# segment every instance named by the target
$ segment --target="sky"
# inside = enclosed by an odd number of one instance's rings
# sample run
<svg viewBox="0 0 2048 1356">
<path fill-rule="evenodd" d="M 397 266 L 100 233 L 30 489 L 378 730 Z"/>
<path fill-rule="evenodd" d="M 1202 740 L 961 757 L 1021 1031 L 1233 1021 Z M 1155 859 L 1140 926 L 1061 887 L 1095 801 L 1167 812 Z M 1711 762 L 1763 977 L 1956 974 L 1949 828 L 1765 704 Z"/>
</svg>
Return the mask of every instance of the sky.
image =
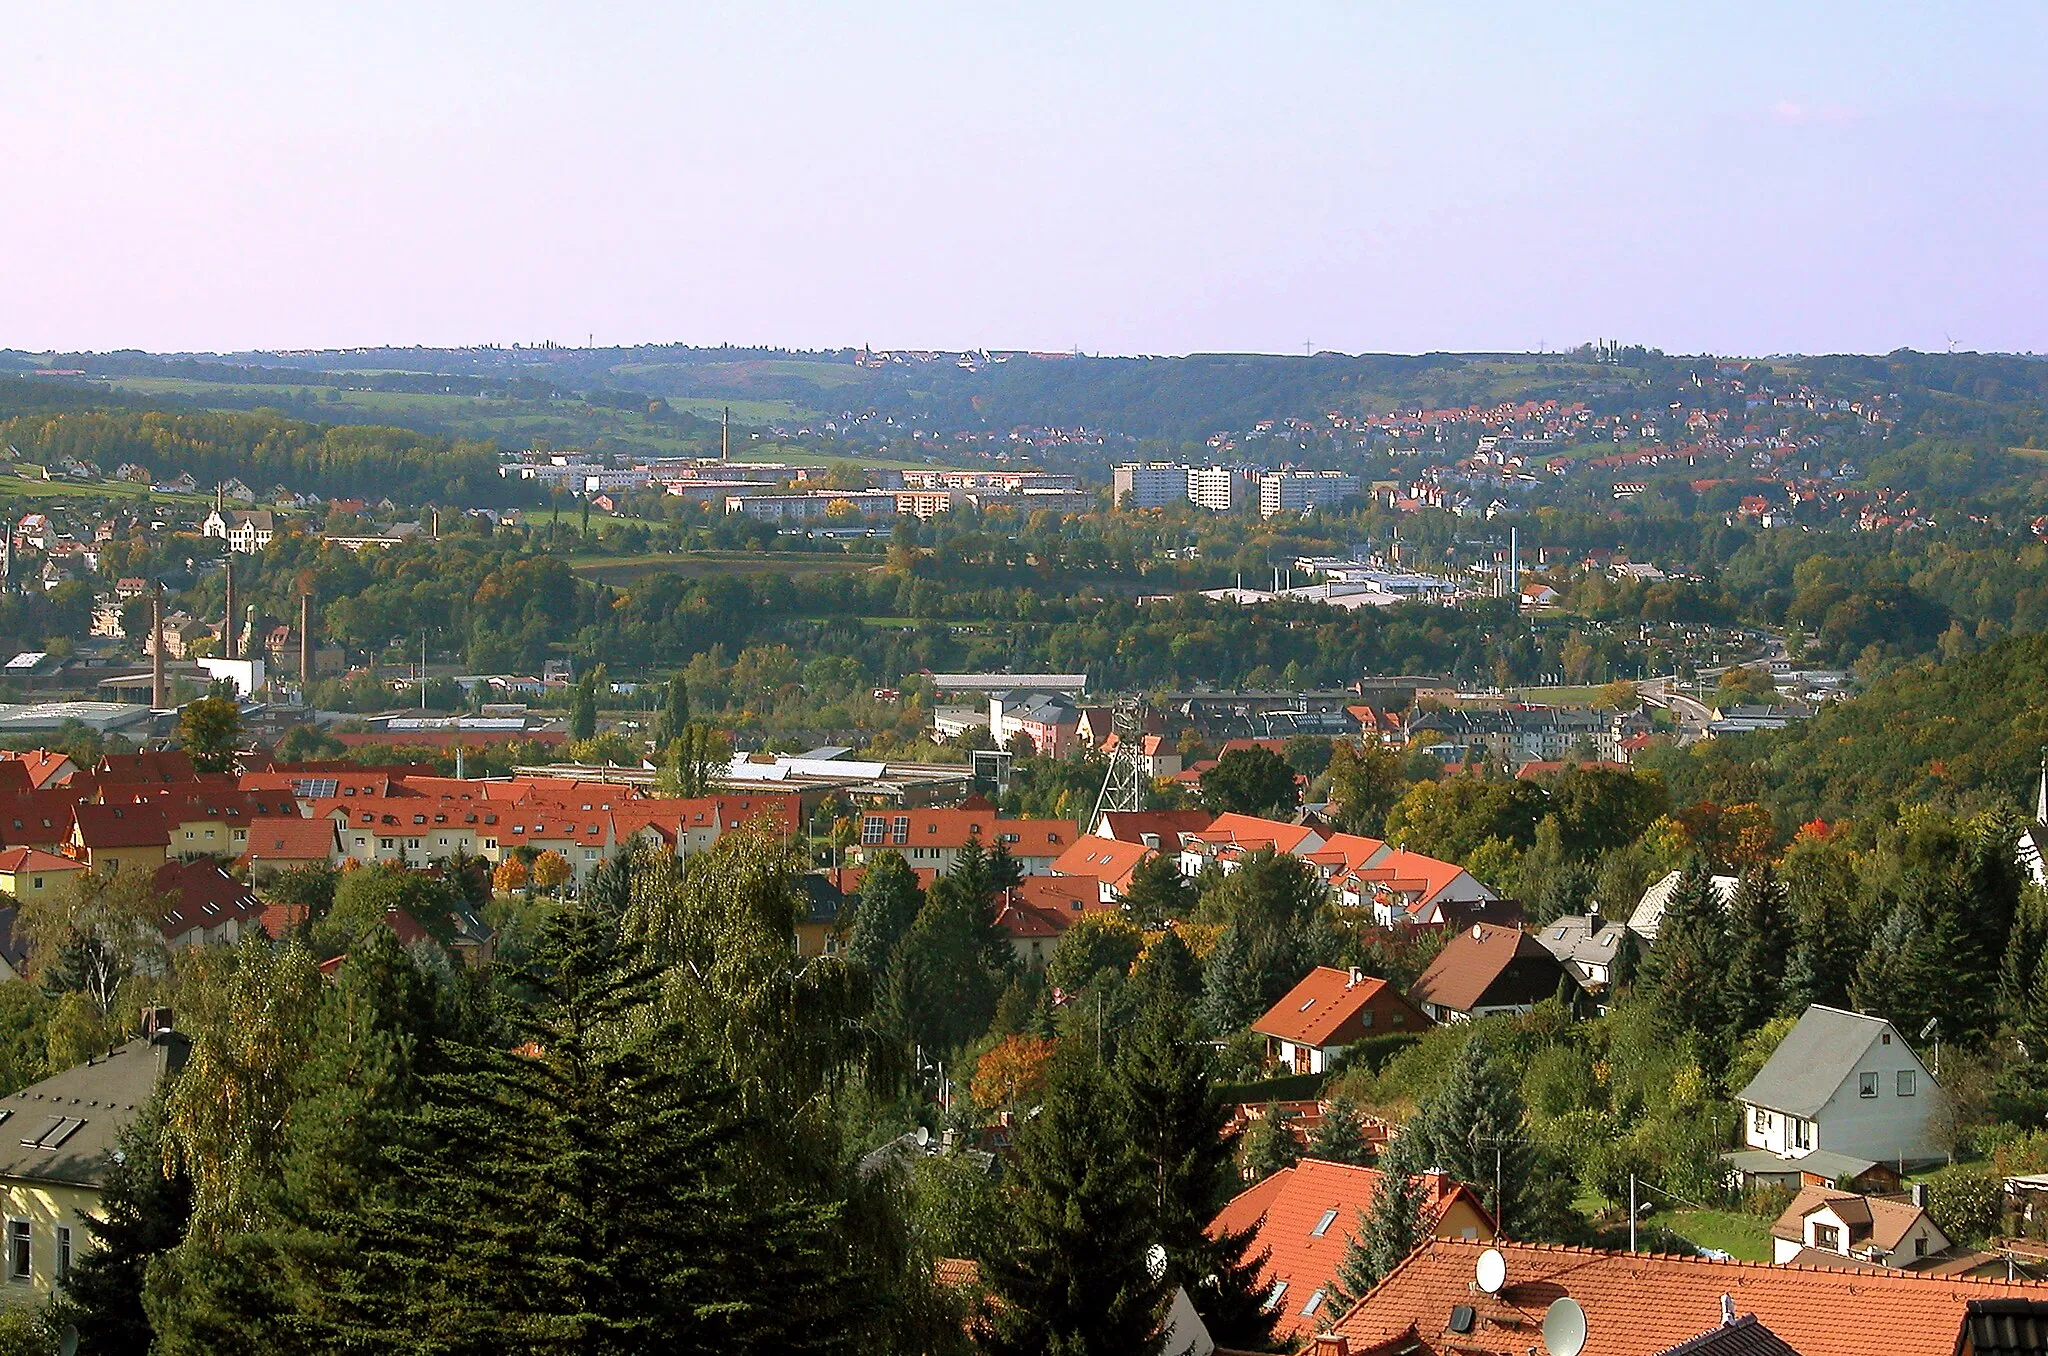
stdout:
<svg viewBox="0 0 2048 1356">
<path fill-rule="evenodd" d="M 2048 7 L 2034 3 L 1524 4 L 1296 0 L 1269 5 L 1038 0 L 1028 5 L 376 3 L 30 5 L 13 0 L 0 23 L 0 348 L 193 351 L 532 341 L 1043 349 L 1112 353 L 1529 350 L 1610 338 L 1681 352 L 2047 351 Z"/>
</svg>

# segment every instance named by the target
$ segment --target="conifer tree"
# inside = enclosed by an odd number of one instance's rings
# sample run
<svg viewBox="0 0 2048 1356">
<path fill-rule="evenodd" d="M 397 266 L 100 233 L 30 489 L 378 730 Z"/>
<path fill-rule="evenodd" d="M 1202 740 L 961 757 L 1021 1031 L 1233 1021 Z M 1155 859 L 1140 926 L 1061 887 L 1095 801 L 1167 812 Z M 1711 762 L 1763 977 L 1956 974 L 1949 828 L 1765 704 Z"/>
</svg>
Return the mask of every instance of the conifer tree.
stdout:
<svg viewBox="0 0 2048 1356">
<path fill-rule="evenodd" d="M 1335 1279 L 1327 1310 L 1335 1318 L 1341 1316 L 1411 1253 L 1425 1235 L 1422 1217 L 1423 1195 L 1417 1176 L 1430 1165 L 1419 1161 L 1421 1136 L 1416 1130 L 1403 1130 L 1390 1141 L 1378 1164 L 1380 1180 L 1366 1211 L 1360 1213 Z"/>
<path fill-rule="evenodd" d="M 147 1356 L 155 1332 L 144 1306 L 145 1271 L 150 1260 L 175 1248 L 182 1240 L 192 1212 L 191 1182 L 177 1165 L 166 1166 L 162 1141 L 165 1109 L 159 1094 L 121 1131 L 103 1182 L 98 1212 L 84 1216 L 83 1225 L 95 1245 L 79 1254 L 60 1288 L 71 1319 L 80 1333 L 80 1349 L 109 1356 Z"/>
<path fill-rule="evenodd" d="M 1010 1234 L 993 1250 L 982 1271 L 990 1297 L 978 1319 L 979 1345 L 990 1356 L 1157 1356 L 1164 1342 L 1161 1327 L 1172 1286 L 1149 1268 L 1153 1216 L 1142 1169 L 1123 1126 L 1116 1093 L 1104 1071 L 1070 1049 L 1058 1056 L 1039 1114 L 1027 1123 L 1017 1139 Z"/>
<path fill-rule="evenodd" d="M 572 691 L 569 719 L 569 734 L 572 741 L 588 740 L 594 736 L 596 731 L 596 698 L 595 691 L 596 669 L 588 670 L 577 682 Z"/>
<path fill-rule="evenodd" d="M 1727 1029 L 1729 954 L 1726 917 L 1717 889 L 1703 859 L 1694 858 L 1666 901 L 1654 946 L 1644 966 L 1653 1008 L 1665 1030 L 1676 1034 L 1713 1035 L 1708 1045 L 1719 1048 L 1719 1035 Z"/>
<path fill-rule="evenodd" d="M 1339 1092 L 1329 1103 L 1309 1141 L 1305 1157 L 1357 1166 L 1365 1166 L 1370 1158 L 1361 1115 L 1355 1103 L 1347 1094 Z"/>
<path fill-rule="evenodd" d="M 677 671 L 664 687 L 662 704 L 657 712 L 650 730 L 653 746 L 657 750 L 665 750 L 679 737 L 690 722 L 690 707 L 687 684 L 683 674 Z"/>
<path fill-rule="evenodd" d="M 1524 1108 L 1517 1085 L 1508 1070 L 1495 1058 L 1486 1037 L 1476 1034 L 1467 1041 L 1445 1084 L 1418 1114 L 1408 1133 L 1421 1132 L 1416 1148 L 1436 1167 L 1474 1188 L 1504 1234 L 1527 1238 L 1534 1233 L 1524 1205 L 1532 1202 L 1534 1157 L 1523 1133 Z"/>
<path fill-rule="evenodd" d="M 1273 1173 L 1294 1165 L 1303 1156 L 1300 1142 L 1283 1121 L 1276 1103 L 1270 1102 L 1265 1106 L 1263 1115 L 1251 1124 L 1245 1135 L 1242 1151 L 1246 1176 L 1254 1182 L 1262 1180 Z"/>
<path fill-rule="evenodd" d="M 1142 1009 L 1161 1007 L 1178 1014 L 1183 1022 L 1194 1024 L 1196 1017 L 1196 1006 L 1202 994 L 1202 973 L 1200 964 L 1176 929 L 1168 929 L 1145 950 L 1131 976 L 1131 998 Z"/>
<path fill-rule="evenodd" d="M 914 872 L 900 853 L 882 850 L 870 859 L 860 882 L 859 899 L 845 953 L 850 961 L 863 965 L 878 987 L 885 985 L 894 952 L 915 921 L 925 899 Z"/>
<path fill-rule="evenodd" d="M 1767 863 L 1744 873 L 1728 910 L 1729 967 L 1727 976 L 1728 1036 L 1735 1042 L 1767 1021 L 1784 1007 L 1787 967 L 1793 945 L 1793 927 L 1785 889 Z"/>
<path fill-rule="evenodd" d="M 1256 1229 L 1212 1237 L 1207 1230 L 1216 1213 L 1242 1184 L 1235 1167 L 1237 1139 L 1222 1132 L 1229 1111 L 1216 1086 L 1209 1049 L 1192 1036 L 1185 1010 L 1164 990 L 1141 1011 L 1134 1032 L 1123 1041 L 1118 1066 L 1130 1142 L 1140 1158 L 1150 1198 L 1153 1238 L 1165 1250 L 1169 1279 L 1185 1287 L 1214 1339 L 1228 1347 L 1258 1347 L 1270 1340 L 1276 1316 L 1266 1310 L 1259 1277 L 1266 1255 L 1252 1253 Z"/>
<path fill-rule="evenodd" d="M 985 1033 L 1015 962 L 1007 936 L 996 923 L 996 880 L 1016 866 L 1006 852 L 986 853 L 972 837 L 958 853 L 952 869 L 932 886 L 908 934 L 897 948 L 890 972 L 890 1008 L 900 1031 L 929 1052 L 949 1052 Z"/>
</svg>

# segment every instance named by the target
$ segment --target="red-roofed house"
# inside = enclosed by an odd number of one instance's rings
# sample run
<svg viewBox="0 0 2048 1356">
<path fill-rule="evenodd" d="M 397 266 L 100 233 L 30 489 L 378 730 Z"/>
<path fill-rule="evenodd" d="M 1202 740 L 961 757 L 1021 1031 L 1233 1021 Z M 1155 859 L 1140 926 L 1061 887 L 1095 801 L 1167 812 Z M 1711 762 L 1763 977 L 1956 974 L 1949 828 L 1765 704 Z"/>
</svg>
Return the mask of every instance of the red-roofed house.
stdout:
<svg viewBox="0 0 2048 1356">
<path fill-rule="evenodd" d="M 861 819 L 860 845 L 854 851 L 857 860 L 864 861 L 874 849 L 887 848 L 900 852 L 913 867 L 931 867 L 942 875 L 950 871 L 960 851 L 972 837 L 989 851 L 1002 843 L 1026 874 L 1046 874 L 1080 834 L 1076 821 L 1043 819 L 1004 819 L 985 811 L 960 809 L 864 810 Z"/>
<path fill-rule="evenodd" d="M 40 789 L 62 785 L 81 771 L 66 753 L 39 749 L 17 752 L 0 753 L 0 759 L 20 763 L 33 789 Z"/>
<path fill-rule="evenodd" d="M 1092 832 L 1097 836 L 1174 853 L 1180 850 L 1183 835 L 1198 832 L 1209 827 L 1217 816 L 1208 811 L 1196 809 L 1131 812 L 1104 811 Z"/>
<path fill-rule="evenodd" d="M 1979 1350 L 1964 1339 L 1972 1308 L 2020 1300 L 2048 1306 L 2048 1284 L 1924 1275 L 1910 1272 L 1785 1266 L 1494 1240 L 1505 1261 L 1505 1284 L 1494 1294 L 1475 1288 L 1476 1263 L 1486 1241 L 1435 1238 L 1421 1245 L 1332 1328 L 1347 1356 L 1452 1356 L 1524 1356 L 1538 1345 L 1544 1316 L 1557 1300 L 1570 1297 L 1584 1314 L 1586 1335 L 1581 1356 L 1656 1356 L 1721 1324 L 1724 1298 L 1735 1314 L 1754 1317 L 1801 1356 L 1954 1356 Z"/>
<path fill-rule="evenodd" d="M 1140 844 L 1126 843 L 1090 834 L 1079 837 L 1051 866 L 1055 876 L 1091 878 L 1099 882 L 1100 903 L 1111 904 L 1121 899 L 1128 889 L 1132 873 L 1145 861 L 1157 855 L 1153 849 Z"/>
<path fill-rule="evenodd" d="M 252 926 L 265 912 L 262 904 L 249 889 L 227 873 L 217 862 L 202 859 L 165 862 L 155 869 L 154 885 L 167 901 L 158 925 L 167 944 L 176 947 L 238 942 L 245 926 Z"/>
<path fill-rule="evenodd" d="M 274 817 L 257 821 L 252 827 L 246 849 L 239 859 L 253 883 L 261 884 L 283 871 L 316 864 L 337 864 L 342 857 L 338 828 L 334 820 L 325 816 L 316 818 Z"/>
<path fill-rule="evenodd" d="M 1344 970 L 1320 966 L 1310 972 L 1253 1025 L 1251 1030 L 1268 1038 L 1267 1061 L 1301 1073 L 1326 1073 L 1342 1049 L 1369 1035 L 1419 1032 L 1433 1025 L 1433 1020 L 1385 981 L 1356 969 Z"/>
<path fill-rule="evenodd" d="M 80 803 L 74 806 L 69 855 L 100 871 L 111 873 L 124 869 L 154 869 L 165 862 L 171 837 L 163 811 L 153 804 L 106 804 Z"/>
<path fill-rule="evenodd" d="M 1307 1159 L 1271 1174 L 1227 1203 L 1209 1228 L 1212 1235 L 1257 1230 L 1251 1253 L 1268 1252 L 1261 1274 L 1268 1296 L 1268 1308 L 1277 1312 L 1276 1338 L 1309 1337 L 1336 1316 L 1326 1307 L 1340 1264 L 1384 1177 L 1378 1169 Z M 1422 1193 L 1421 1216 L 1425 1231 L 1435 1237 L 1492 1242 L 1497 1232 L 1476 1191 L 1439 1171 L 1416 1177 Z"/>
<path fill-rule="evenodd" d="M 1367 865 L 1351 867 L 1331 880 L 1339 902 L 1353 908 L 1370 907 L 1380 927 L 1402 922 L 1420 926 L 1442 925 L 1446 920 L 1445 905 L 1498 900 L 1497 894 L 1456 864 L 1406 850 L 1390 848 L 1372 857 Z"/>
<path fill-rule="evenodd" d="M 48 898 L 77 873 L 86 869 L 81 862 L 32 847 L 11 847 L 0 850 L 0 891 L 20 901 Z"/>
<path fill-rule="evenodd" d="M 1312 826 L 1293 824 L 1235 813 L 1227 813 L 1216 816 L 1205 829 L 1183 834 L 1180 864 L 1184 876 L 1197 877 L 1207 864 L 1227 872 L 1235 869 L 1243 857 L 1265 847 L 1280 853 L 1306 856 L 1323 848 L 1325 837 Z"/>
</svg>

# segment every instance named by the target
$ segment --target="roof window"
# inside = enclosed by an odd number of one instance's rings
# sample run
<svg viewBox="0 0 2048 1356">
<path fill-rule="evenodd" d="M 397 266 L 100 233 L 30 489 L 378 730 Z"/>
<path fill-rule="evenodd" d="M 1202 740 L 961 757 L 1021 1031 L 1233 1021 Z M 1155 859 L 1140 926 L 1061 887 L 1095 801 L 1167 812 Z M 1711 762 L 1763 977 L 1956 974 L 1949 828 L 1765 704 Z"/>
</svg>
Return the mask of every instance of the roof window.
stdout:
<svg viewBox="0 0 2048 1356">
<path fill-rule="evenodd" d="M 1339 1212 L 1335 1207 L 1325 1211 L 1317 1223 L 1310 1232 L 1310 1237 L 1320 1238 L 1325 1236 L 1337 1217 Z"/>
</svg>

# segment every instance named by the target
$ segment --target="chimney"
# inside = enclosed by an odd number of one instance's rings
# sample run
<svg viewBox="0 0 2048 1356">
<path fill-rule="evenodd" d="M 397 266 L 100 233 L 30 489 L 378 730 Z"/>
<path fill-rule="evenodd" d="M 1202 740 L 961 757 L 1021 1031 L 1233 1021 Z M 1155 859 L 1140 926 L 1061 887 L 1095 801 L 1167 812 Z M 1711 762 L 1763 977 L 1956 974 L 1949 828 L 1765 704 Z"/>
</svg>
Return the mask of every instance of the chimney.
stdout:
<svg viewBox="0 0 2048 1356">
<path fill-rule="evenodd" d="M 309 690 L 312 679 L 311 598 L 310 592 L 302 593 L 299 624 L 299 679 L 302 689 Z M 310 706 L 310 698 L 302 697 Z"/>
<path fill-rule="evenodd" d="M 1347 1335 L 1324 1333 L 1316 1336 L 1312 1356 L 1351 1356 Z"/>
<path fill-rule="evenodd" d="M 1721 1297 L 1721 1325 L 1725 1327 L 1732 1326 L 1736 1321 L 1736 1315 L 1735 1306 L 1731 1295 L 1724 1293 Z"/>
<path fill-rule="evenodd" d="M 238 657 L 236 641 L 238 616 L 232 548 L 225 561 L 226 581 L 225 605 L 221 633 L 220 657 L 232 659 Z"/>
<path fill-rule="evenodd" d="M 1598 901 L 1589 902 L 1587 913 L 1587 926 L 1589 936 L 1596 936 L 1605 924 Z"/>
<path fill-rule="evenodd" d="M 167 705 L 167 689 L 164 658 L 165 648 L 163 624 L 163 583 L 159 580 L 154 582 L 152 621 L 152 707 L 162 711 Z"/>
<path fill-rule="evenodd" d="M 160 1035 L 174 1030 L 173 1010 L 165 1006 L 147 1006 L 141 1009 L 141 1026 L 142 1034 L 153 1042 Z"/>
<path fill-rule="evenodd" d="M 1927 1187 L 1925 1183 L 1916 1183 L 1910 1184 L 1911 1201 L 1914 1206 L 1923 1209 L 1927 1207 Z"/>
<path fill-rule="evenodd" d="M 1365 976 L 1361 968 L 1352 967 L 1349 972 L 1349 979 L 1347 985 L 1347 989 L 1354 987 L 1362 982 Z"/>
</svg>

